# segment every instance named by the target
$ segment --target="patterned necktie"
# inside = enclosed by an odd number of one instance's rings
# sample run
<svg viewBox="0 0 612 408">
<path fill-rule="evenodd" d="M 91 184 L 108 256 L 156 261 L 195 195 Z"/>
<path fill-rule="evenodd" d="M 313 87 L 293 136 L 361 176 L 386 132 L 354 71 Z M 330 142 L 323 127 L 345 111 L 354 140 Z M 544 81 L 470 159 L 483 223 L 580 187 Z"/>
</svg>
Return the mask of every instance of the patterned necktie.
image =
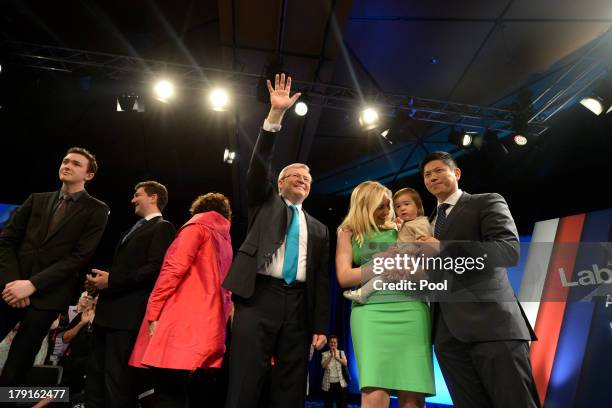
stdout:
<svg viewBox="0 0 612 408">
<path fill-rule="evenodd" d="M 434 228 L 434 238 L 439 239 L 442 229 L 445 223 L 447 218 L 446 211 L 451 205 L 447 203 L 443 203 L 438 206 L 437 211 L 437 215 L 436 222 Z"/>
<path fill-rule="evenodd" d="M 287 284 L 291 284 L 295 279 L 297 274 L 297 270 L 299 246 L 299 215 L 297 207 L 294 205 L 290 205 L 292 212 L 291 222 L 287 231 L 287 236 L 285 244 L 285 249 L 283 267 L 282 272 L 283 278 Z"/>
<path fill-rule="evenodd" d="M 141 219 L 134 224 L 134 225 L 124 237 L 122 238 L 121 243 L 122 244 L 126 241 L 129 236 L 131 235 L 146 222 L 146 219 L 145 218 L 141 218 Z"/>
<path fill-rule="evenodd" d="M 52 233 L 58 225 L 63 218 L 65 217 L 69 204 L 72 199 L 70 195 L 67 194 L 60 198 L 60 201 L 55 210 L 50 221 L 48 229 L 48 235 Z"/>
</svg>

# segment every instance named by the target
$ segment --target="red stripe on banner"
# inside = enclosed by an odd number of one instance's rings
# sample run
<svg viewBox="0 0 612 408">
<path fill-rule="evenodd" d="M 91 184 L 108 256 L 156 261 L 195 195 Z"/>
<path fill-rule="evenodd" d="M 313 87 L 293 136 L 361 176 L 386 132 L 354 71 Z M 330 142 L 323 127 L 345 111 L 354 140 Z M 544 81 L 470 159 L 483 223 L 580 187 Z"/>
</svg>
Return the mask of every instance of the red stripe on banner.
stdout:
<svg viewBox="0 0 612 408">
<path fill-rule="evenodd" d="M 566 273 L 566 281 L 570 282 L 579 245 L 555 245 L 552 252 L 544 288 L 542 294 L 542 299 L 547 300 L 541 302 L 536 321 L 535 331 L 539 341 L 532 342 L 530 355 L 533 373 L 541 403 L 542 405 L 545 399 L 556 351 L 564 315 L 569 288 L 563 286 L 558 269 L 563 268 Z M 555 243 L 579 243 L 586 215 L 585 213 L 560 219 L 555 240 Z"/>
</svg>

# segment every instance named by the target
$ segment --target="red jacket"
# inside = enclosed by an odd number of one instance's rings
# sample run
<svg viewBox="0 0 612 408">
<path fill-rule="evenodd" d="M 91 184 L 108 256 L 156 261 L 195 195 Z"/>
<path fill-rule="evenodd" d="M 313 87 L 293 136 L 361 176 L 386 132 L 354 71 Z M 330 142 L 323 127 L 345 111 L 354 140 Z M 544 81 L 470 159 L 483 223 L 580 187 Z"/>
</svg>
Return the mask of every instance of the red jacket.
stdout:
<svg viewBox="0 0 612 408">
<path fill-rule="evenodd" d="M 230 307 L 230 292 L 220 287 L 232 262 L 232 251 L 229 221 L 216 212 L 212 211 L 194 215 L 178 232 L 176 238 L 166 253 L 161 271 L 148 301 L 147 309 L 129 362 L 131 366 L 142 367 L 151 366 L 161 368 L 193 370 L 200 368 L 220 368 L 225 350 L 226 324 Z M 148 330 L 148 321 L 158 321 L 154 336 L 150 336 Z"/>
</svg>

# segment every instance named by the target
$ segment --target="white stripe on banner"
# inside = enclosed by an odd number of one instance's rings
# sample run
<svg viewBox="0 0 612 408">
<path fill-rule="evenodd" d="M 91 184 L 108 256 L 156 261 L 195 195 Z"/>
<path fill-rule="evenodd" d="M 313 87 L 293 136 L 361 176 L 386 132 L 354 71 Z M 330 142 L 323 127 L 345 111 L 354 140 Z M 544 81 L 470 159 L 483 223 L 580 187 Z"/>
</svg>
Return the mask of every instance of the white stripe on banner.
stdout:
<svg viewBox="0 0 612 408">
<path fill-rule="evenodd" d="M 534 227 L 533 232 L 519 294 L 519 299 L 525 299 L 520 302 L 531 325 L 534 329 L 540 304 L 536 299 L 541 299 L 542 294 L 547 275 L 550 260 L 559 222 L 559 218 L 537 222 Z M 543 245 L 540 243 L 552 243 L 549 245 Z"/>
</svg>

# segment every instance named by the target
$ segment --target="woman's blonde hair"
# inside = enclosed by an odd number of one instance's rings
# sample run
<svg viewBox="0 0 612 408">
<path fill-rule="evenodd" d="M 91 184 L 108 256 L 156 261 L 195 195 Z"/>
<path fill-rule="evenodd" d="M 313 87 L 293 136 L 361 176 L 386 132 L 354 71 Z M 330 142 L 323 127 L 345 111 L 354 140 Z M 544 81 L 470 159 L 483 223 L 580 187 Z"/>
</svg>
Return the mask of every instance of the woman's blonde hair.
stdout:
<svg viewBox="0 0 612 408">
<path fill-rule="evenodd" d="M 390 190 L 380 183 L 373 181 L 366 181 L 359 184 L 353 191 L 351 195 L 349 212 L 339 227 L 338 232 L 345 230 L 351 231 L 355 239 L 360 246 L 363 244 L 365 237 L 369 236 L 373 231 L 380 232 L 379 228 L 386 229 L 397 228 L 394 222 L 395 216 L 392 201 L 392 194 Z M 385 197 L 389 199 L 389 214 L 382 225 L 377 224 L 374 218 L 374 213 Z"/>
</svg>

